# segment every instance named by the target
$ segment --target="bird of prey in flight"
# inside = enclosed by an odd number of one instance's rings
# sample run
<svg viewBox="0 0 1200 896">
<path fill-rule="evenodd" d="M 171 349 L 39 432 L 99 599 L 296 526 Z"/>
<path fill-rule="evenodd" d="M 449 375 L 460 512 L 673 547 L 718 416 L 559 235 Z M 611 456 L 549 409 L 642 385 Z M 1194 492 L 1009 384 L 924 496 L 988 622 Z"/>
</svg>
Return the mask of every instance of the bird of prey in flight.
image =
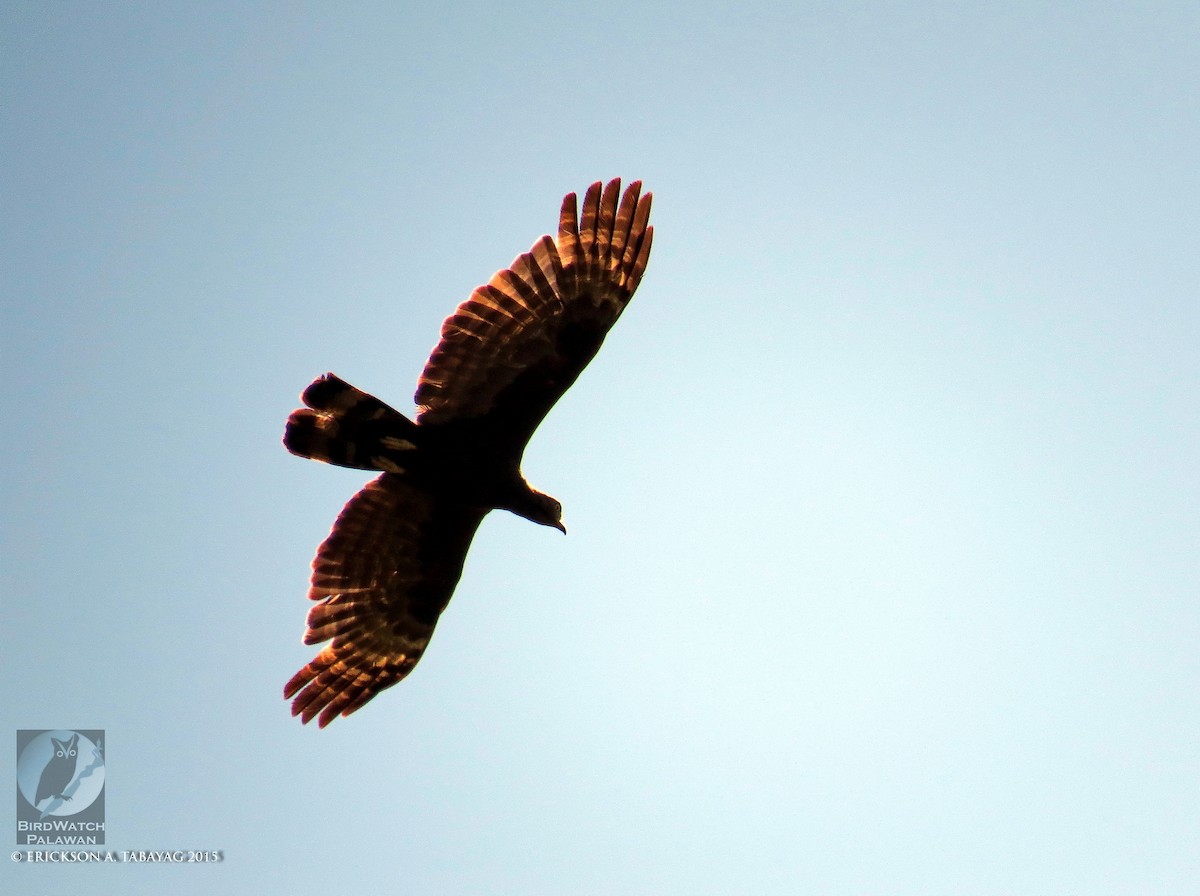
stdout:
<svg viewBox="0 0 1200 896">
<path fill-rule="evenodd" d="M 559 501 L 529 486 L 520 470 L 523 451 L 540 422 L 593 357 L 639 285 L 649 258 L 654 230 L 648 223 L 652 197 L 635 181 L 624 190 L 617 179 L 589 186 L 579 210 L 575 193 L 563 198 L 556 239 L 546 235 L 475 291 L 446 321 L 416 387 L 414 420 L 328 372 L 302 392 L 303 407 L 289 415 L 283 442 L 292 454 L 333 464 L 381 473 L 347 502 L 313 560 L 305 644 L 329 643 L 285 684 L 284 695 L 305 723 L 316 717 L 321 727 L 358 709 L 381 691 L 401 681 L 420 660 L 459 580 L 471 541 L 485 514 L 499 508 L 564 532 Z"/>
</svg>

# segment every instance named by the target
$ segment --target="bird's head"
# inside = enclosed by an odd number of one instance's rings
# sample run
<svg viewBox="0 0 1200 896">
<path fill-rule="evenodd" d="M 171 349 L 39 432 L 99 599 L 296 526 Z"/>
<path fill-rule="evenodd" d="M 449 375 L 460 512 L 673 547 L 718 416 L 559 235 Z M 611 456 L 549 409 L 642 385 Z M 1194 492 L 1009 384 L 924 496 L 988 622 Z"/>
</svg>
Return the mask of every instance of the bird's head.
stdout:
<svg viewBox="0 0 1200 896">
<path fill-rule="evenodd" d="M 555 528 L 565 534 L 566 530 L 561 518 L 562 507 L 560 502 L 551 496 L 532 488 L 528 488 L 524 499 L 518 507 L 509 508 L 519 515 L 538 524 Z"/>
</svg>

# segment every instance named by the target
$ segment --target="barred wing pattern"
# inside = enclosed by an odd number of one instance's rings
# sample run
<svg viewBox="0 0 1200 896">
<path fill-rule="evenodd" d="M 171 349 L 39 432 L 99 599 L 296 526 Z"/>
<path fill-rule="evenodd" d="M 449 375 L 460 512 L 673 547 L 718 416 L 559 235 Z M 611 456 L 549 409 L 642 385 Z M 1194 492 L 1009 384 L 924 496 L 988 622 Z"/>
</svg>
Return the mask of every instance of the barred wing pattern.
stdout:
<svg viewBox="0 0 1200 896">
<path fill-rule="evenodd" d="M 307 615 L 306 645 L 334 640 L 286 684 L 283 696 L 294 699 L 292 711 L 306 722 L 319 715 L 320 728 L 339 715 L 349 715 L 381 691 L 403 679 L 418 662 L 459 579 L 467 551 L 486 510 L 448 504 L 392 473 L 383 473 L 349 500 L 314 559 L 309 598 L 318 602 Z"/>
<path fill-rule="evenodd" d="M 597 181 L 585 193 L 581 218 L 577 217 L 575 193 L 564 197 L 556 242 L 547 235 L 473 293 L 443 324 L 440 342 L 435 347 L 419 381 L 415 397 L 421 424 L 448 422 L 465 418 L 493 417 L 511 445 L 521 450 L 547 412 L 587 365 L 636 290 L 647 265 L 654 232 L 648 224 L 652 195 L 640 196 L 641 181 L 631 182 L 617 204 L 621 181 L 614 179 L 603 187 Z"/>
</svg>

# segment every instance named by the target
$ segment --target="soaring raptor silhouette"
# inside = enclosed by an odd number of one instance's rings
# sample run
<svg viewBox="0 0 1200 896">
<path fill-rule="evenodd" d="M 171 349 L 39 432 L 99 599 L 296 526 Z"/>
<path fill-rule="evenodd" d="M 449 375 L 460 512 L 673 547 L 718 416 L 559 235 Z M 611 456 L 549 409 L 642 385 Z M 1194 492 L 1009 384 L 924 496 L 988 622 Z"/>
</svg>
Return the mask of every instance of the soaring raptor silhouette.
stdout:
<svg viewBox="0 0 1200 896">
<path fill-rule="evenodd" d="M 620 197 L 620 180 L 590 185 L 578 216 L 576 194 L 567 194 L 562 203 L 557 239 L 545 236 L 474 292 L 442 325 L 441 336 L 417 384 L 415 421 L 329 373 L 315 380 L 300 396 L 304 406 L 290 414 L 283 441 L 292 454 L 347 467 L 383 472 L 347 502 L 314 559 L 305 644 L 330 643 L 285 685 L 284 694 L 305 723 L 318 716 L 321 727 L 360 708 L 376 694 L 404 678 L 419 661 L 459 579 L 471 540 L 486 513 L 499 508 L 564 532 L 559 501 L 529 486 L 519 469 L 525 446 L 542 419 L 598 351 L 604 338 L 635 292 L 648 262 L 654 229 L 648 225 L 652 197 L 633 181 Z"/>
</svg>

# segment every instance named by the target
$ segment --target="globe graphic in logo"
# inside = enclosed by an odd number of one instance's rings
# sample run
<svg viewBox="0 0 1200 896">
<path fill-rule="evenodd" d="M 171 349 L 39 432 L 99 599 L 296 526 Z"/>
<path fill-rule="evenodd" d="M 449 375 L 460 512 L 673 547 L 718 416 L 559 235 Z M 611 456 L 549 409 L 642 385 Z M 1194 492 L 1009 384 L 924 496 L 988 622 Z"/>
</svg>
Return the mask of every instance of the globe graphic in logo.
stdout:
<svg viewBox="0 0 1200 896">
<path fill-rule="evenodd" d="M 44 817 L 51 816 L 61 817 L 74 815 L 91 806 L 103 791 L 105 774 L 102 746 L 77 731 L 58 730 L 41 732 L 26 745 L 17 761 L 17 781 L 19 790 L 24 799 Z"/>
</svg>

